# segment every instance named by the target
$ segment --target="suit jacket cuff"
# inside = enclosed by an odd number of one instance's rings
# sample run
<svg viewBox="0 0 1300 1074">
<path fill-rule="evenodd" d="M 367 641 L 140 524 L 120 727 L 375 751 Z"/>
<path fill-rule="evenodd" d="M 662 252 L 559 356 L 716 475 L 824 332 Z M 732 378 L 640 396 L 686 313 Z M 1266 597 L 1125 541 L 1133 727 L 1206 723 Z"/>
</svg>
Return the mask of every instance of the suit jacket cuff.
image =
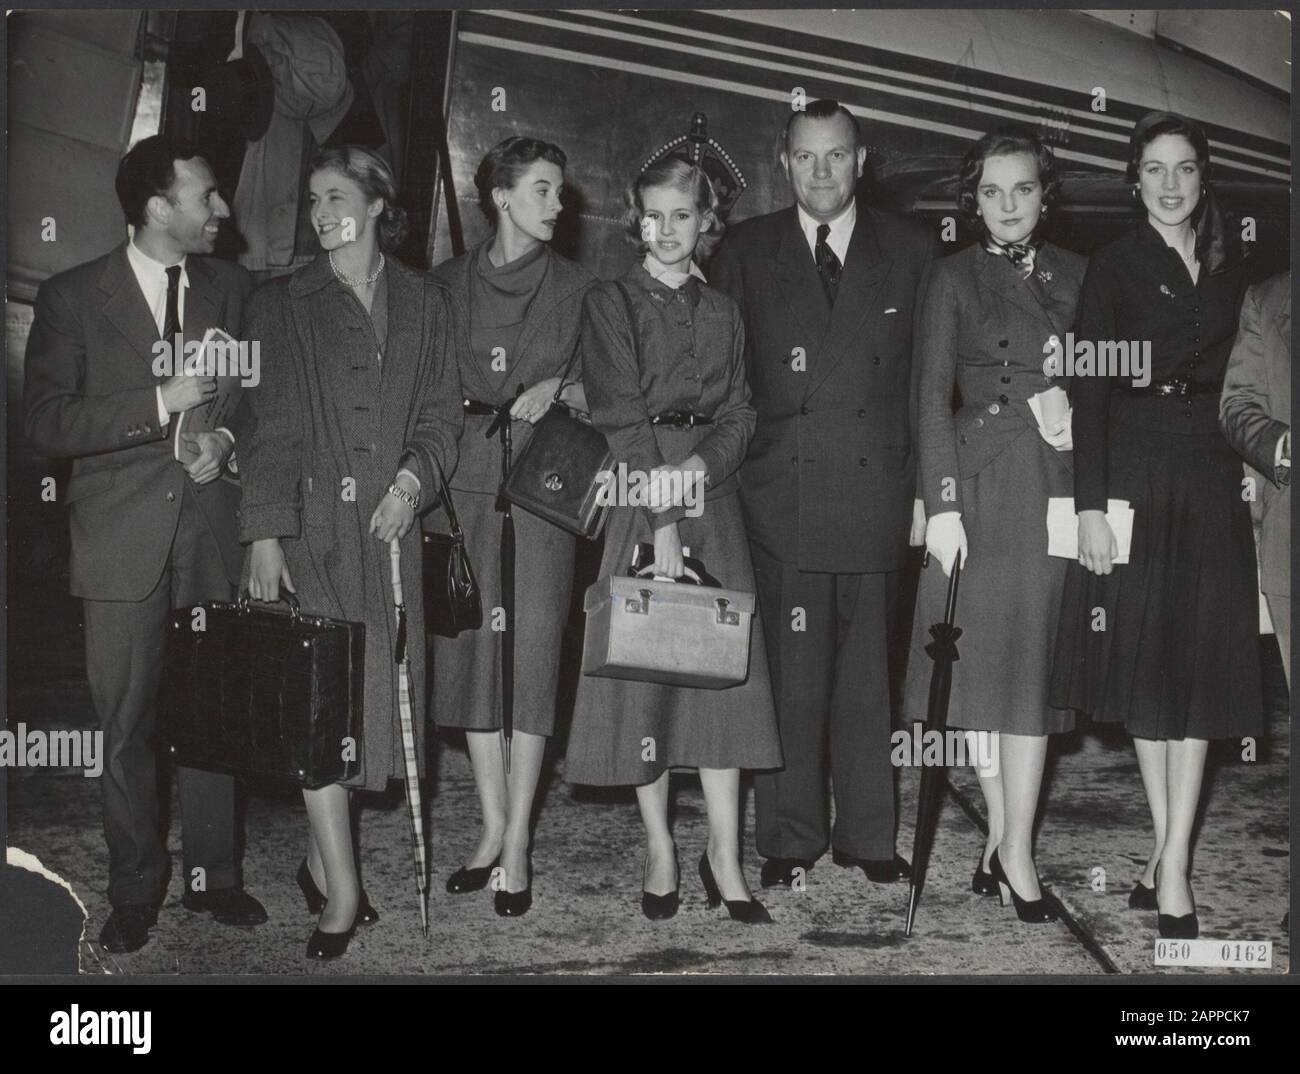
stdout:
<svg viewBox="0 0 1300 1074">
<path fill-rule="evenodd" d="M 247 544 L 257 540 L 273 538 L 296 539 L 301 536 L 301 508 L 295 504 L 267 504 L 246 508 L 241 508 L 238 513 L 240 543 Z"/>
</svg>

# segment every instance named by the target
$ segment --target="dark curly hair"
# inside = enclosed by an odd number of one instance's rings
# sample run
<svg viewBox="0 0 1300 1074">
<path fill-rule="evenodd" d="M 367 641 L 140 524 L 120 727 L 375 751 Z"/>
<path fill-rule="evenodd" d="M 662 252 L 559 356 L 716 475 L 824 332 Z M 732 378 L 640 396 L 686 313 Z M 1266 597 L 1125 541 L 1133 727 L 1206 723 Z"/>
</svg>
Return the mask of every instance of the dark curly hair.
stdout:
<svg viewBox="0 0 1300 1074">
<path fill-rule="evenodd" d="M 474 182 L 477 189 L 480 209 L 495 228 L 499 211 L 491 195 L 495 189 L 512 189 L 527 168 L 540 159 L 558 166 L 563 172 L 567 162 L 566 154 L 557 145 L 541 140 L 523 136 L 511 136 L 498 143 L 484 156 L 477 169 Z"/>
<path fill-rule="evenodd" d="M 397 193 L 395 179 L 388 163 L 373 151 L 357 145 L 344 145 L 320 151 L 309 164 L 309 177 L 326 169 L 336 170 L 357 184 L 369 201 L 383 199 L 384 208 L 377 220 L 378 239 L 381 250 L 388 254 L 400 247 L 407 234 L 407 213 L 396 204 Z"/>
<path fill-rule="evenodd" d="M 1049 147 L 1028 127 L 1017 125 L 1006 125 L 986 134 L 974 143 L 964 157 L 958 171 L 958 207 L 969 218 L 979 221 L 977 190 L 983 174 L 985 161 L 992 157 L 1023 153 L 1033 156 L 1037 162 L 1039 179 L 1043 189 L 1042 207 L 1047 208 L 1055 203 L 1059 195 L 1059 181 L 1054 157 Z"/>
<path fill-rule="evenodd" d="M 202 157 L 196 145 L 183 140 L 157 135 L 140 140 L 120 161 L 115 180 L 116 193 L 128 223 L 137 228 L 147 226 L 146 205 L 152 196 L 167 197 L 176 180 L 174 163 Z"/>
</svg>

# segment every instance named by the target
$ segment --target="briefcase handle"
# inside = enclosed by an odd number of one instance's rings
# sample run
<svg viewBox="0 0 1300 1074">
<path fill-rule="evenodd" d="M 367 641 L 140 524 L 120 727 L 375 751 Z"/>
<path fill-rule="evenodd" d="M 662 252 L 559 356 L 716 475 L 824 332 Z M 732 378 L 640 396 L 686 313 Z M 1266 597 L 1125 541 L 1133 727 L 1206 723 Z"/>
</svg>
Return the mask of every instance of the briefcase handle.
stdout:
<svg viewBox="0 0 1300 1074">
<path fill-rule="evenodd" d="M 291 616 L 295 624 L 301 620 L 301 609 L 296 595 L 285 588 L 281 587 L 279 600 L 285 602 L 289 607 Z M 250 610 L 250 593 L 244 588 L 239 595 L 237 606 L 242 613 Z"/>
<path fill-rule="evenodd" d="M 700 586 L 705 585 L 699 576 L 691 567 L 685 567 L 683 578 L 677 579 L 660 575 L 653 575 L 654 580 L 666 581 L 676 583 L 680 582 Z M 650 576 L 653 570 L 653 564 L 635 571 L 631 577 L 642 578 Z"/>
</svg>

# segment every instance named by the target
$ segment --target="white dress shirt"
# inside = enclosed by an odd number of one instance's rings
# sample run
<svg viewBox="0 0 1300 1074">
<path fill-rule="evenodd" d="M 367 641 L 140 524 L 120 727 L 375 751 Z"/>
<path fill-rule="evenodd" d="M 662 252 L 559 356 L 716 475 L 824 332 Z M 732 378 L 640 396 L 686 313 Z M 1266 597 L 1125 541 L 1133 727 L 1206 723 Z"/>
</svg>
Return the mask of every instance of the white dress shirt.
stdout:
<svg viewBox="0 0 1300 1074">
<path fill-rule="evenodd" d="M 692 276 L 707 284 L 707 280 L 692 258 L 689 262 L 686 271 L 665 264 L 656 257 L 651 252 L 647 251 L 643 260 L 643 266 L 650 275 L 658 281 L 674 289 L 679 288 Z"/>
<path fill-rule="evenodd" d="M 134 275 L 152 315 L 160 338 L 165 326 L 167 293 L 168 289 L 167 266 L 143 253 L 131 240 L 127 247 L 127 256 Z M 178 319 L 183 326 L 184 320 L 185 297 L 189 284 L 185 266 L 185 257 L 179 263 L 181 271 L 178 293 Z M 170 416 L 163 401 L 162 389 L 159 385 L 156 390 L 158 420 L 161 427 L 169 426 Z"/>
<path fill-rule="evenodd" d="M 827 222 L 830 227 L 827 243 L 840 261 L 842 267 L 846 262 L 848 249 L 856 220 L 856 203 L 852 199 L 848 206 L 835 218 Z M 813 218 L 799 205 L 797 209 L 799 222 L 815 261 L 816 252 L 817 231 L 822 222 Z"/>
</svg>

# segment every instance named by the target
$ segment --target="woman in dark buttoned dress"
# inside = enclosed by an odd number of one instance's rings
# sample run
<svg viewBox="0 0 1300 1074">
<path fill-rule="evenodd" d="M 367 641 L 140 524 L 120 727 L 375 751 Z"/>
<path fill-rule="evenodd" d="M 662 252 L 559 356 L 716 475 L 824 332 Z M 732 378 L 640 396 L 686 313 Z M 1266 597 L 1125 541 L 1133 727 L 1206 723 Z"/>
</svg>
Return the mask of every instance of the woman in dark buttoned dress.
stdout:
<svg viewBox="0 0 1300 1074">
<path fill-rule="evenodd" d="M 456 370 L 450 359 L 449 318 L 441 289 L 391 256 L 406 228 L 387 163 L 366 149 L 348 145 L 323 152 L 309 166 L 311 218 L 323 249 L 313 263 L 259 287 L 251 304 L 248 337 L 261 342 L 261 383 L 248 391 L 253 427 L 241 449 L 240 537 L 249 547 L 249 592 L 254 599 L 275 601 L 284 587 L 295 594 L 303 612 L 365 624 L 364 710 L 358 777 L 304 793 L 310 825 L 309 850 L 296 879 L 320 925 L 308 945 L 309 958 L 342 955 L 354 927 L 377 918 L 359 887 L 349 812 L 350 789 L 380 790 L 406 773 L 400 727 L 390 541 L 398 540 L 410 638 L 423 638 L 422 585 L 421 539 L 415 516 L 424 495 L 436 496 L 438 467 L 454 468 L 461 418 Z M 424 668 L 423 645 L 407 645 L 417 760 L 423 760 Z"/>
<path fill-rule="evenodd" d="M 1029 407 L 1029 397 L 1051 390 L 1064 406 L 1065 394 L 1044 365 L 1072 323 L 1086 259 L 1038 238 L 1040 227 L 1058 188 L 1052 154 L 1032 132 L 1006 127 L 975 142 L 958 172 L 961 207 L 980 221 L 983 239 L 933 266 L 918 324 L 920 469 L 931 560 L 921 576 L 905 694 L 905 713 L 912 720 L 926 720 L 932 661 L 925 651 L 931 624 L 943 621 L 947 582 L 956 555 L 963 555 L 957 623 L 964 628 L 953 673 L 948 726 L 986 732 L 975 741 L 988 817 L 988 836 L 971 885 L 978 894 L 996 894 L 998 877 L 1005 874 L 1023 920 L 1050 921 L 1055 915 L 1042 899 L 1033 862 L 1033 831 L 1049 734 L 1071 729 L 1074 713 L 1049 705 L 1048 690 L 1065 561 L 1048 557 L 1045 522 L 1049 497 L 1068 497 L 1072 490 L 1068 425 L 1048 441 Z M 960 392 L 961 408 L 952 412 L 953 384 Z"/>
<path fill-rule="evenodd" d="M 556 145 L 517 135 L 500 143 L 487 154 L 475 174 L 481 208 L 496 225 L 493 237 L 474 249 L 437 267 L 432 275 L 447 288 L 453 316 L 455 349 L 467 412 L 457 472 L 449 477 L 469 556 L 482 594 L 484 621 L 480 629 L 434 639 L 433 718 L 439 727 L 464 729 L 484 819 L 478 844 L 466 863 L 446 881 L 449 893 L 481 890 L 498 864 L 505 872 L 493 901 L 502 916 L 522 915 L 532 903 L 528 851 L 531 815 L 547 738 L 553 733 L 561 644 L 569 607 L 576 538 L 551 523 L 520 509 L 512 512 L 515 541 L 514 648 L 513 738 L 510 773 L 506 772 L 502 746 L 501 633 L 496 609 L 504 608 L 500 568 L 501 513 L 496 509 L 504 450 L 500 439 L 486 436 L 498 407 L 509 409 L 513 458 L 526 448 L 535 422 L 545 413 L 578 344 L 583 293 L 596 281 L 586 270 L 552 251 L 548 244 L 560 213 L 565 155 Z M 561 401 L 585 411 L 580 357 L 570 369 Z M 436 512 L 425 524 L 436 528 L 444 517 Z"/>
<path fill-rule="evenodd" d="M 585 300 L 582 348 L 587 357 L 585 381 L 593 425 L 608 437 L 615 465 L 625 464 L 629 475 L 676 471 L 679 479 L 700 474 L 705 488 L 701 512 L 687 515 L 682 502 L 661 511 L 637 506 L 613 506 L 607 525 L 601 575 L 627 575 L 638 543 L 654 543 L 654 574 L 681 578 L 685 546 L 725 588 L 754 591 L 753 571 L 739 501 L 736 475 L 756 423 L 745 378 L 743 328 L 739 309 L 731 299 L 704 284 L 693 260 L 702 232 L 719 228 L 716 197 L 702 170 L 672 159 L 648 167 L 629 191 L 629 230 L 646 257 L 617 281 L 594 287 Z M 649 844 L 643 879 L 643 912 L 650 918 L 671 917 L 678 907 L 679 868 L 668 823 L 669 769 L 698 767 L 709 817 L 709 842 L 699 867 L 712 906 L 724 898 L 732 918 L 752 923 L 770 919 L 752 897 L 739 862 L 739 770 L 779 768 L 782 761 L 761 625 L 755 616 L 751 627 L 748 677 L 743 684 L 717 691 L 590 676 L 580 681 L 566 762 L 565 780 L 580 784 L 635 785 Z"/>
<path fill-rule="evenodd" d="M 1168 113 L 1151 113 L 1138 122 L 1132 138 L 1129 175 L 1146 216 L 1135 230 L 1094 254 L 1084 281 L 1076 336 L 1081 340 L 1151 341 L 1150 385 L 1141 386 L 1130 376 L 1074 376 L 1075 507 L 1079 515 L 1079 562 L 1067 574 L 1052 688 L 1053 702 L 1087 712 L 1098 722 L 1122 723 L 1132 736 L 1154 821 L 1154 850 L 1130 904 L 1159 911 L 1160 935 L 1194 938 L 1199 926 L 1189 881 L 1190 843 L 1209 740 L 1259 735 L 1263 725 L 1258 643 L 1258 587 L 1249 506 L 1243 496 L 1241 461 L 1218 429 L 1219 398 L 1247 278 L 1205 180 L 1210 155 L 1205 134 L 1192 120 Z M 1135 513 L 1130 562 L 1115 566 L 1116 544 L 1105 515 L 1108 499 L 1128 500 Z"/>
</svg>

